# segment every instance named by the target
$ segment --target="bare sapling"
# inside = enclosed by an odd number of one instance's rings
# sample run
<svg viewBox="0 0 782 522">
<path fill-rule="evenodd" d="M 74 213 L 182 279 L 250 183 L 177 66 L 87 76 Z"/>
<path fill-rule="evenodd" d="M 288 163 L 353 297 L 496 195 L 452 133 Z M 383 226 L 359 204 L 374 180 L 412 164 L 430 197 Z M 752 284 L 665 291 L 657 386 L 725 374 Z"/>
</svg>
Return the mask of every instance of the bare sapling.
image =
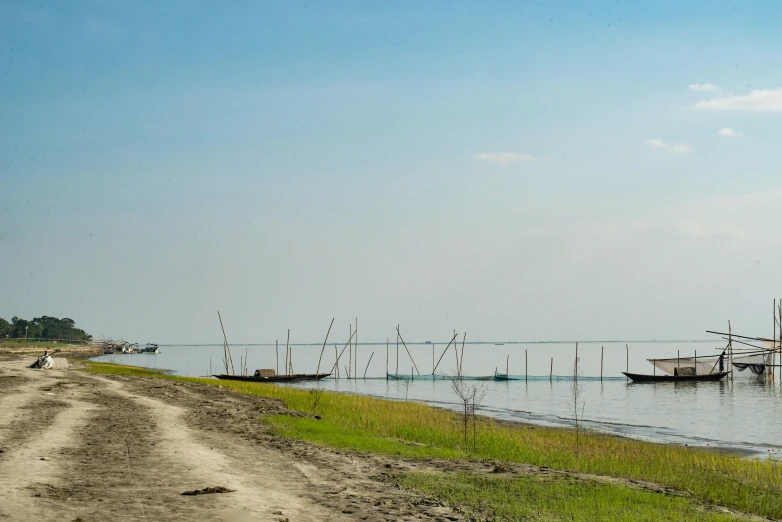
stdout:
<svg viewBox="0 0 782 522">
<path fill-rule="evenodd" d="M 313 414 L 316 414 L 323 395 L 323 388 L 315 388 L 309 390 L 309 397 L 311 402 L 312 410 Z"/>
<path fill-rule="evenodd" d="M 476 410 L 484 398 L 486 391 L 484 386 L 471 385 L 456 375 L 451 381 L 454 392 L 460 400 L 460 407 L 462 415 L 463 433 L 465 452 L 470 453 L 470 448 L 468 434 L 469 432 L 468 427 L 471 414 L 472 415 L 473 427 L 473 451 L 476 451 L 476 441 L 477 437 L 476 432 L 477 425 L 475 415 Z"/>
<path fill-rule="evenodd" d="M 584 405 L 583 396 L 583 388 L 578 381 L 580 375 L 579 371 L 579 357 L 575 357 L 572 369 L 572 381 L 570 387 L 570 393 L 571 406 L 574 412 L 574 424 L 576 432 L 576 454 L 578 454 L 580 445 L 580 437 L 582 429 Z M 579 416 L 579 407 L 581 411 Z"/>
</svg>

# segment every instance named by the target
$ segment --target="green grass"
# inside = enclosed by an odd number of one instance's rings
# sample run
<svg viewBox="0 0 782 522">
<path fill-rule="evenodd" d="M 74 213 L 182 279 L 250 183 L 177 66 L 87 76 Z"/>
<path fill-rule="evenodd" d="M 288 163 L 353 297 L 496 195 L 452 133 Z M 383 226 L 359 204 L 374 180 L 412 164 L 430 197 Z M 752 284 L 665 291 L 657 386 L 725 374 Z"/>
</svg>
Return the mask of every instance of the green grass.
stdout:
<svg viewBox="0 0 782 522">
<path fill-rule="evenodd" d="M 621 485 L 604 483 L 563 476 L 485 476 L 461 473 L 412 473 L 396 477 L 396 482 L 403 486 L 438 498 L 453 506 L 459 506 L 476 518 L 492 520 L 517 520 L 528 519 L 554 521 L 558 520 L 579 521 L 694 521 L 730 521 L 736 519 L 731 515 L 707 510 L 681 497 L 673 497 Z"/>
<path fill-rule="evenodd" d="M 464 451 L 460 419 L 457 414 L 418 403 L 385 400 L 365 396 L 324 392 L 316 411 L 313 411 L 313 395 L 307 390 L 278 385 L 177 377 L 154 371 L 101 363 L 89 363 L 88 371 L 168 379 L 222 386 L 240 393 L 278 398 L 293 410 L 319 414 L 323 420 L 277 416 L 265 417 L 281 434 L 331 447 L 409 457 L 480 458 L 652 482 L 691 494 L 697 502 L 720 505 L 749 513 L 782 518 L 782 467 L 777 463 L 765 460 L 743 459 L 713 452 L 674 445 L 658 444 L 594 433 L 582 434 L 578 446 L 574 430 L 500 424 L 488 419 L 479 420 L 476 454 L 471 455 Z"/>
<path fill-rule="evenodd" d="M 8 348 L 19 349 L 28 348 L 32 349 L 45 348 L 63 348 L 67 346 L 81 346 L 80 342 L 74 342 L 70 343 L 64 342 L 40 341 L 34 340 L 28 340 L 28 341 L 16 339 L 5 339 L 0 341 L 0 348 Z"/>
</svg>

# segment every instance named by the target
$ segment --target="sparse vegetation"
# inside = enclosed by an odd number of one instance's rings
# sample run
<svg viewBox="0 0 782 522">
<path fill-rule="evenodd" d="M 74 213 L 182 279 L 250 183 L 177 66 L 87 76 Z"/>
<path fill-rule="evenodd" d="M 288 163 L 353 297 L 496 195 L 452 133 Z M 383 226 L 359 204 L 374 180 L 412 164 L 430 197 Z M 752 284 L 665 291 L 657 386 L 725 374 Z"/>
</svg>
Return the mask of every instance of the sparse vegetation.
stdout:
<svg viewBox="0 0 782 522">
<path fill-rule="evenodd" d="M 744 459 L 709 451 L 673 445 L 658 444 L 591 432 L 580 433 L 577 446 L 575 430 L 506 424 L 479 416 L 475 457 L 513 463 L 521 463 L 561 470 L 651 482 L 690 494 L 695 501 L 728 507 L 749 513 L 778 518 L 782 517 L 782 466 L 772 460 Z M 414 402 L 392 401 L 357 395 L 324 392 L 319 404 L 320 420 L 282 416 L 264 417 L 281 434 L 336 448 L 420 458 L 425 457 L 457 459 L 470 457 L 464 449 L 464 427 L 460 414 Z M 88 371 L 135 376 L 160 378 L 222 386 L 240 393 L 279 398 L 292 410 L 311 412 L 312 402 L 309 391 L 287 386 L 171 376 L 161 372 L 102 363 L 89 363 Z"/>
<path fill-rule="evenodd" d="M 444 500 L 451 505 L 459 506 L 477 520 L 559 520 L 601 522 L 625 521 L 629 522 L 648 521 L 734 521 L 738 518 L 730 514 L 710 511 L 681 497 L 673 497 L 617 484 L 604 483 L 564 476 L 550 476 L 504 475 L 484 476 L 465 473 L 413 473 L 396 477 L 396 483 Z"/>
</svg>

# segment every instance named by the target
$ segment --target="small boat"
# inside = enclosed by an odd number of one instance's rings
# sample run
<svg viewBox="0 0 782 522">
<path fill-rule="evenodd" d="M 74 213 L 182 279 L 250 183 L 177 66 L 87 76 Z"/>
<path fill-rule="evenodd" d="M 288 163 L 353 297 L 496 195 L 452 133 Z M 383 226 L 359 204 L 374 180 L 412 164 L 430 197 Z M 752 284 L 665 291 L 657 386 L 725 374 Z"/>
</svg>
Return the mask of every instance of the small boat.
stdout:
<svg viewBox="0 0 782 522">
<path fill-rule="evenodd" d="M 327 374 L 303 374 L 285 375 L 263 376 L 257 374 L 252 376 L 246 375 L 227 375 L 225 374 L 213 375 L 213 377 L 223 380 L 230 380 L 247 382 L 280 383 L 304 381 L 315 381 L 323 379 L 330 376 L 331 372 Z"/>
<path fill-rule="evenodd" d="M 709 381 L 718 381 L 727 376 L 729 372 L 724 371 L 722 372 L 718 372 L 701 374 L 685 375 L 670 375 L 666 374 L 658 375 L 639 374 L 626 372 L 621 372 L 634 382 L 686 382 Z"/>
<path fill-rule="evenodd" d="M 144 347 L 139 349 L 139 353 L 151 353 L 155 354 L 159 353 L 157 344 L 149 343 Z"/>
</svg>

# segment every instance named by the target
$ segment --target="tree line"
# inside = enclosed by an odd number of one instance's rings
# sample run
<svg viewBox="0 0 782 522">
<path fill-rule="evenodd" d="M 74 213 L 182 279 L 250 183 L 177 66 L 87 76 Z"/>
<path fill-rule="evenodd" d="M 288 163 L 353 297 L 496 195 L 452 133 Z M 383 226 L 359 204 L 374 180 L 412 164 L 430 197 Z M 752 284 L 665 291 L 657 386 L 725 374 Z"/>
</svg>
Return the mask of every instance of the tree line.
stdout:
<svg viewBox="0 0 782 522">
<path fill-rule="evenodd" d="M 60 319 L 55 317 L 41 316 L 31 320 L 27 320 L 17 317 L 13 317 L 10 322 L 0 317 L 0 339 L 5 338 L 20 338 L 50 340 L 62 340 L 89 341 L 93 337 L 81 329 L 75 327 L 75 321 L 69 318 L 64 318 Z"/>
</svg>

